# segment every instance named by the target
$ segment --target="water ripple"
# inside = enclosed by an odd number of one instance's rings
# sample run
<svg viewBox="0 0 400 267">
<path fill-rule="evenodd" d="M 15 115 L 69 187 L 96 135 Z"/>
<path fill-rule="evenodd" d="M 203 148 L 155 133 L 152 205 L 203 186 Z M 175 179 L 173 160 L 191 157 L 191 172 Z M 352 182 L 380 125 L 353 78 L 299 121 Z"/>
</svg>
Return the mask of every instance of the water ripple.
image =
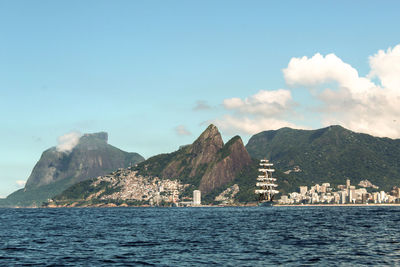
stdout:
<svg viewBox="0 0 400 267">
<path fill-rule="evenodd" d="M 355 265 L 400 265 L 400 230 L 398 226 L 400 219 L 400 207 L 279 207 L 267 208 L 249 207 L 245 208 L 100 208 L 42 209 L 0 209 L 0 265 L 89 266 L 135 266 L 139 265 L 172 266 L 214 265 L 235 266 L 315 265 L 320 266 Z"/>
</svg>

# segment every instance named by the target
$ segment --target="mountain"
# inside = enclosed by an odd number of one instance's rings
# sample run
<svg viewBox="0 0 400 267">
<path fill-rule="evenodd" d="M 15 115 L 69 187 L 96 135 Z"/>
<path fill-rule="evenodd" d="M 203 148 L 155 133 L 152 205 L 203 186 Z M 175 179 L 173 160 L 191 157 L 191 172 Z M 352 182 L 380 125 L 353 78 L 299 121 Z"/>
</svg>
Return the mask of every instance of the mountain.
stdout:
<svg viewBox="0 0 400 267">
<path fill-rule="evenodd" d="M 215 189 L 232 181 L 243 168 L 251 163 L 251 159 L 240 137 L 236 135 L 224 145 L 222 138 L 216 126 L 211 124 L 195 141 L 193 144 L 183 147 L 177 151 L 169 154 L 163 154 L 155 156 L 139 164 L 137 168 L 139 174 L 169 179 L 177 179 L 181 181 L 192 185 L 202 191 L 203 194 L 207 194 Z"/>
<path fill-rule="evenodd" d="M 82 137 L 79 143 L 70 154 L 59 154 L 54 148 L 45 152 L 32 173 L 24 192 L 25 196 L 32 195 L 39 190 L 51 192 L 52 196 L 57 195 L 49 205 L 57 206 L 124 205 L 153 204 L 168 205 L 177 199 L 181 201 L 189 200 L 194 189 L 199 189 L 202 193 L 202 201 L 207 203 L 218 202 L 218 198 L 231 202 L 246 202 L 255 201 L 254 189 L 258 170 L 258 160 L 262 158 L 270 159 L 274 164 L 281 194 L 296 191 L 300 185 L 313 185 L 317 183 L 329 182 L 334 186 L 345 183 L 346 179 L 350 179 L 353 185 L 357 185 L 360 181 L 367 180 L 373 184 L 379 186 L 379 190 L 390 191 L 391 187 L 400 185 L 400 140 L 374 137 L 366 134 L 356 133 L 339 126 L 332 126 L 316 130 L 299 130 L 287 128 L 271 131 L 265 131 L 251 137 L 245 148 L 240 136 L 235 136 L 225 144 L 216 126 L 210 125 L 192 144 L 182 146 L 175 152 L 157 155 L 135 165 L 129 165 L 131 161 L 121 156 L 118 160 L 124 163 L 127 168 L 109 172 L 112 160 L 119 157 L 115 154 L 111 158 L 94 156 L 91 151 L 102 151 L 101 147 L 109 146 L 103 137 L 87 136 L 88 140 Z M 94 166 L 104 168 L 103 174 L 94 173 L 89 170 Z M 81 155 L 79 160 L 71 158 L 73 154 Z M 61 193 L 60 188 L 67 189 Z M 112 151 L 120 151 L 114 147 Z M 87 159 L 82 155 L 90 155 Z"/>
<path fill-rule="evenodd" d="M 329 182 L 334 185 L 345 184 L 346 179 L 350 179 L 352 183 L 356 185 L 362 180 L 368 180 L 382 189 L 388 191 L 392 186 L 400 184 L 400 140 L 374 137 L 370 135 L 353 132 L 340 126 L 332 126 L 321 129 L 315 130 L 298 130 L 287 128 L 271 131 L 265 131 L 252 136 L 246 146 L 247 150 L 252 157 L 258 159 L 265 158 L 269 159 L 274 163 L 276 168 L 285 172 L 280 182 L 289 190 L 295 191 L 299 185 L 311 185 L 316 183 Z"/>
<path fill-rule="evenodd" d="M 26 206 L 37 205 L 46 200 L 60 193 L 70 186 L 79 182 L 95 177 L 109 173 L 119 168 L 125 168 L 140 162 L 145 159 L 137 153 L 128 153 L 108 144 L 108 134 L 104 132 L 98 133 L 86 134 L 81 137 L 77 145 L 70 151 L 59 151 L 55 146 L 43 152 L 40 159 L 34 167 L 30 176 L 27 181 L 25 188 L 17 191 L 8 196 L 0 205 L 17 206 Z"/>
<path fill-rule="evenodd" d="M 190 145 L 183 146 L 178 150 L 171 153 L 158 155 L 140 163 L 136 166 L 114 172 L 110 174 L 77 184 L 69 188 L 61 194 L 55 197 L 52 205 L 60 206 L 96 204 L 109 202 L 116 203 L 126 203 L 147 204 L 151 202 L 172 202 L 177 195 L 182 199 L 192 195 L 193 190 L 200 189 L 203 197 L 212 196 L 224 190 L 238 179 L 238 175 L 254 163 L 252 161 L 240 137 L 236 136 L 229 140 L 225 145 L 216 126 L 211 125 Z"/>
</svg>

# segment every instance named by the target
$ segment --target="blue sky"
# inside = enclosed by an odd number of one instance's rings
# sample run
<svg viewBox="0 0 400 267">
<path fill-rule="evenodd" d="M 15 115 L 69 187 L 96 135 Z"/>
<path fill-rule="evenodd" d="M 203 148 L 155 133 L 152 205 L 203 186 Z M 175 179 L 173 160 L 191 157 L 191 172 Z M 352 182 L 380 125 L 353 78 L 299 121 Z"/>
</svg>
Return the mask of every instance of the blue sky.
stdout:
<svg viewBox="0 0 400 267">
<path fill-rule="evenodd" d="M 2 125 L 0 135 L 0 198 L 22 187 L 43 151 L 57 144 L 57 138 L 73 131 L 82 133 L 104 131 L 109 132 L 109 143 L 124 150 L 142 154 L 146 158 L 159 153 L 174 151 L 180 145 L 190 143 L 213 121 L 220 129 L 226 141 L 238 133 L 246 142 L 253 133 L 285 126 L 313 129 L 332 124 L 339 124 L 356 131 L 394 138 L 399 138 L 400 128 L 395 119 L 400 112 L 396 107 L 400 105 L 399 81 L 395 74 L 399 66 L 400 38 L 399 1 L 115 1 L 5 1 L 0 1 L 0 113 Z M 377 104 L 372 108 L 372 99 L 378 99 Z"/>
</svg>

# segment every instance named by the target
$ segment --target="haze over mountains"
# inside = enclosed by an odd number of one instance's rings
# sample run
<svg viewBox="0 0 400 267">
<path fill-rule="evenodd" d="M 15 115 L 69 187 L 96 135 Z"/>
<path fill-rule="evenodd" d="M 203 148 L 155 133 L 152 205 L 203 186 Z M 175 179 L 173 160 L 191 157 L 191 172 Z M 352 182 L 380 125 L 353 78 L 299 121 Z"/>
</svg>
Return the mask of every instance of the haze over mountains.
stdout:
<svg viewBox="0 0 400 267">
<path fill-rule="evenodd" d="M 214 202 L 217 195 L 228 188 L 238 188 L 239 192 L 234 197 L 236 202 L 248 202 L 255 201 L 254 191 L 259 159 L 264 158 L 270 159 L 276 166 L 279 189 L 283 193 L 295 191 L 299 185 L 309 185 L 317 183 L 329 182 L 333 185 L 344 184 L 346 179 L 351 179 L 354 184 L 366 179 L 385 190 L 400 185 L 400 140 L 373 137 L 369 135 L 356 133 L 339 126 L 332 126 L 316 130 L 298 130 L 287 128 L 262 132 L 251 137 L 245 148 L 240 136 L 235 136 L 225 144 L 216 126 L 211 125 L 190 145 L 184 146 L 175 152 L 157 155 L 146 160 L 136 153 L 127 153 L 107 144 L 106 134 L 102 133 L 83 136 L 70 154 L 61 154 L 54 148 L 45 151 L 33 170 L 25 188 L 10 195 L 6 200 L 9 205 L 19 205 L 38 204 L 48 198 L 58 195 L 55 199 L 62 200 L 66 203 L 77 200 L 101 202 L 105 199 L 122 203 L 131 200 L 142 204 L 152 199 L 152 194 L 143 192 L 143 196 L 133 198 L 119 192 L 133 192 L 140 189 L 122 179 L 140 179 L 143 187 L 156 181 L 157 185 L 165 181 L 175 181 L 180 186 L 179 197 L 190 197 L 194 189 L 201 189 L 204 201 Z M 119 168 L 130 168 L 115 172 Z M 87 192 L 99 192 L 94 195 Z M 100 175 L 104 178 L 94 178 Z"/>
</svg>

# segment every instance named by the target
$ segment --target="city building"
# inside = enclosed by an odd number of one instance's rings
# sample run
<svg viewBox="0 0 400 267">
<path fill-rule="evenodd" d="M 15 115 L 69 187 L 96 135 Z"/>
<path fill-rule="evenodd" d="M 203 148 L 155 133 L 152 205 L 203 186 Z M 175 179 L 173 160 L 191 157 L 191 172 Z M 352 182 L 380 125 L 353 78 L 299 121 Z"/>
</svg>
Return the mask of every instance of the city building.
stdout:
<svg viewBox="0 0 400 267">
<path fill-rule="evenodd" d="M 302 195 L 306 195 L 307 191 L 308 191 L 308 187 L 306 186 L 301 186 L 299 187 L 300 191 L 301 196 Z"/>
<path fill-rule="evenodd" d="M 201 191 L 199 190 L 194 190 L 193 193 L 193 205 L 201 205 Z"/>
<path fill-rule="evenodd" d="M 282 195 L 279 201 L 280 204 L 355 204 L 378 203 L 400 203 L 400 189 L 396 185 L 389 193 L 382 191 L 371 193 L 368 192 L 366 187 L 371 187 L 374 189 L 379 188 L 376 186 L 362 186 L 362 188 L 358 188 L 350 183 L 350 179 L 347 179 L 345 185 L 337 185 L 337 191 L 328 183 L 316 184 L 312 186 L 299 186 L 299 193 L 295 192 L 289 193 L 286 195 Z"/>
<path fill-rule="evenodd" d="M 340 198 L 340 202 L 341 204 L 345 204 L 346 202 L 346 191 L 341 191 Z"/>
</svg>

